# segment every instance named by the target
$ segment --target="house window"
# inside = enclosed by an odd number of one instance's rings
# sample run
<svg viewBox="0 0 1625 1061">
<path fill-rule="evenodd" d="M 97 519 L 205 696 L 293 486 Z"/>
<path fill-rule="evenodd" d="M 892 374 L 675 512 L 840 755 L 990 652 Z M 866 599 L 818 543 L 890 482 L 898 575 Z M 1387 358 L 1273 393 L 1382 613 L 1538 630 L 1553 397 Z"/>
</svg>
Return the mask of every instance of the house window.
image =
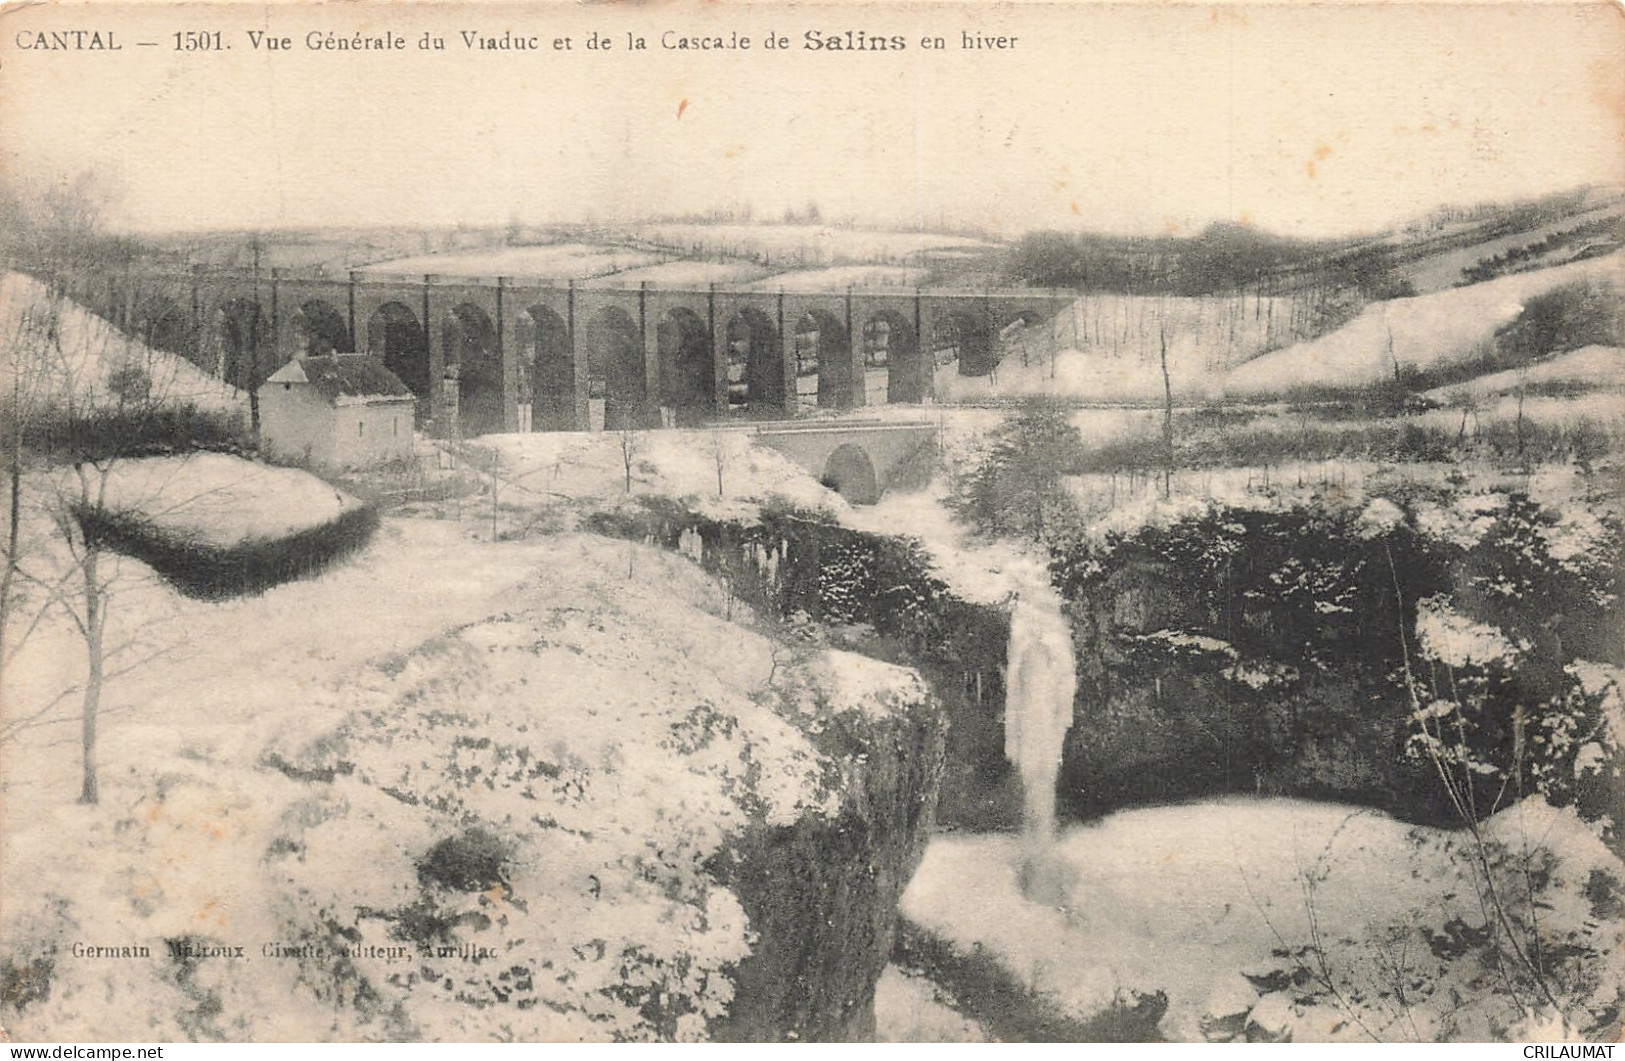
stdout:
<svg viewBox="0 0 1625 1061">
<path fill-rule="evenodd" d="M 394 437 L 398 437 L 398 430 L 399 422 L 398 417 L 392 418 L 392 434 Z"/>
<path fill-rule="evenodd" d="M 364 421 L 358 421 L 358 437 L 362 437 L 364 434 Z"/>
<path fill-rule="evenodd" d="M 291 383 L 284 382 L 284 390 L 287 391 L 291 390 Z"/>
</svg>

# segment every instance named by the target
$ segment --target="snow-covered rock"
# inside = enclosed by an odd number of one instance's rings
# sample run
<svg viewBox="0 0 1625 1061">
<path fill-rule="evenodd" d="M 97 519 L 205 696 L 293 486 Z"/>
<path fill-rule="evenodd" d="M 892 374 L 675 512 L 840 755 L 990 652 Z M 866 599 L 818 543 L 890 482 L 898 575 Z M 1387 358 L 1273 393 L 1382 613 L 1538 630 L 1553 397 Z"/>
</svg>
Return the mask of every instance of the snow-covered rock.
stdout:
<svg viewBox="0 0 1625 1061">
<path fill-rule="evenodd" d="M 390 573 L 348 571 L 269 594 L 289 629 L 266 622 L 248 646 L 225 634 L 270 616 L 263 601 L 184 605 L 202 638 L 163 718 L 108 717 L 118 739 L 106 765 L 107 821 L 65 812 L 7 825 L 6 895 L 26 872 L 28 901 L 0 910 L 0 967 L 41 970 L 49 991 L 4 1014 L 11 1033 L 79 1038 L 328 1038 L 529 1039 L 866 1037 L 874 1032 L 873 989 L 888 956 L 891 918 L 930 824 L 942 754 L 941 716 L 924 685 L 908 670 L 879 664 L 852 685 L 822 690 L 842 669 L 830 662 L 798 672 L 796 649 L 725 619 L 722 590 L 684 557 L 588 535 L 483 547 L 450 538 L 419 543 L 410 523 L 401 539 L 358 562 Z M 284 948 L 255 958 L 255 974 L 170 960 L 164 941 L 180 937 L 206 947 Z M 77 938 L 146 942 L 153 961 L 85 964 L 66 955 Z M 366 610 L 403 582 L 423 598 L 421 614 L 400 608 L 404 639 Z M 806 714 L 784 701 L 791 679 L 844 710 Z M 470 587 L 464 557 L 445 557 L 447 543 L 475 552 L 487 569 Z M 64 833 L 83 842 L 72 865 L 55 856 Z M 863 711 L 853 698 L 871 693 L 888 700 L 887 711 Z M 197 983 L 218 999 L 199 1011 Z"/>
<path fill-rule="evenodd" d="M 1232 1041 L 1242 1036 L 1246 1028 L 1248 1015 L 1259 1000 L 1259 993 L 1243 975 L 1233 975 L 1216 980 L 1203 1007 L 1199 1023 L 1203 1037 L 1209 1041 Z"/>
<path fill-rule="evenodd" d="M 1244 1034 L 1248 1042 L 1285 1042 L 1291 1040 L 1293 1025 L 1298 1015 L 1290 994 L 1285 992 L 1274 992 L 1264 996 L 1247 1012 Z"/>
</svg>

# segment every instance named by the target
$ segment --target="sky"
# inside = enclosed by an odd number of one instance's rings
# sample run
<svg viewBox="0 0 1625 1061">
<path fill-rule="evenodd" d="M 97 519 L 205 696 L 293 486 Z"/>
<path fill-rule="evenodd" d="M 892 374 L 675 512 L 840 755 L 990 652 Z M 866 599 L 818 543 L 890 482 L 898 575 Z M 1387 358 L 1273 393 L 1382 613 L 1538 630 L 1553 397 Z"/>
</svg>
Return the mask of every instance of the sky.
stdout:
<svg viewBox="0 0 1625 1061">
<path fill-rule="evenodd" d="M 708 3 L 620 5 L 50 5 L 8 9 L 0 19 L 0 168 L 30 188 L 89 171 L 110 191 L 109 222 L 138 230 L 612 220 L 750 206 L 761 219 L 815 202 L 825 218 L 987 228 L 1008 235 L 1035 228 L 1186 234 L 1221 220 L 1311 237 L 1379 230 L 1439 206 L 1528 196 L 1625 178 L 1625 16 L 1617 5 L 1107 5 L 886 3 L 831 6 Z M 38 50 L 37 33 L 63 29 L 112 31 L 119 52 Z M 900 51 L 807 50 L 808 31 L 824 39 L 851 31 L 903 40 Z M 407 47 L 386 52 L 310 50 L 330 30 L 347 37 L 398 33 Z M 750 50 L 683 51 L 661 47 L 666 30 L 681 36 L 749 35 Z M 535 37 L 537 51 L 471 51 L 461 35 L 501 36 Z M 226 50 L 177 53 L 175 32 L 218 30 Z M 964 33 L 1016 39 L 1004 49 L 964 49 Z M 254 49 L 248 30 L 291 38 L 291 50 Z M 584 47 L 595 30 L 616 43 L 607 52 Z M 445 38 L 445 50 L 419 49 L 424 33 Z M 627 32 L 644 37 L 648 51 L 627 51 Z M 770 31 L 790 47 L 765 49 Z"/>
</svg>

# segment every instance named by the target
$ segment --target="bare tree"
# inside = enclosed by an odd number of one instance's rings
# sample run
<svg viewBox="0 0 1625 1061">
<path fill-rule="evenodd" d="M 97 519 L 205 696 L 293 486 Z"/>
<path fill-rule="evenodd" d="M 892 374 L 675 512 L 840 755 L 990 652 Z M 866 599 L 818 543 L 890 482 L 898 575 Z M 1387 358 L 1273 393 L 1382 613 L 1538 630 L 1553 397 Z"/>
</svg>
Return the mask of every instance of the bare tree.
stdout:
<svg viewBox="0 0 1625 1061">
<path fill-rule="evenodd" d="M 111 267 L 107 257 L 98 259 L 94 202 L 87 183 L 47 195 L 36 212 L 35 254 L 28 264 L 37 278 L 15 278 L 23 301 L 11 354 L 13 378 L 7 433 L 12 443 L 8 471 L 10 501 L 6 566 L 0 593 L 0 629 L 14 627 L 3 653 L 12 659 L 24 638 L 52 613 L 66 618 L 85 648 L 85 677 L 80 687 L 81 803 L 96 804 L 100 796 L 97 762 L 98 724 L 106 681 L 124 672 L 136 642 L 108 643 L 108 616 L 120 570 L 117 556 L 108 554 L 100 533 L 114 513 L 110 493 L 117 467 L 154 437 L 179 368 L 175 358 L 155 352 L 75 307 L 68 297 L 75 283 Z M 59 696 L 26 718 L 7 720 L 0 740 L 42 720 L 64 698 Z M 138 288 L 127 287 L 116 318 L 135 319 L 142 295 Z M 31 500 L 39 515 L 31 521 L 23 511 Z M 29 591 L 27 615 L 21 607 L 23 587 Z M 39 528 L 40 538 L 29 540 L 29 527 Z"/>
<path fill-rule="evenodd" d="M 1168 346 L 1165 320 L 1159 323 L 1160 360 L 1164 389 L 1163 445 L 1165 462 L 1163 493 L 1165 499 L 1171 495 L 1171 478 L 1175 460 L 1175 454 L 1173 420 L 1173 402 L 1170 371 L 1168 361 Z"/>
<path fill-rule="evenodd" d="M 1466 438 L 1466 433 L 1469 417 L 1473 419 L 1475 426 L 1475 438 L 1477 434 L 1480 401 L 1469 386 L 1463 386 L 1454 393 L 1450 403 L 1460 408 L 1462 413 L 1462 417 L 1458 432 L 1457 446 L 1464 445 Z"/>
<path fill-rule="evenodd" d="M 11 388 L 0 411 L 0 420 L 7 442 L 7 474 L 8 513 L 4 568 L 0 575 L 0 677 L 18 648 L 43 618 L 44 608 L 36 608 L 19 627 L 22 598 L 20 585 L 25 544 L 23 533 L 23 488 L 26 446 L 31 427 L 39 415 L 45 395 L 45 375 L 41 361 L 25 353 L 38 347 L 55 342 L 58 323 L 53 300 L 46 298 L 37 306 L 14 316 L 6 343 L 11 355 L 6 366 L 11 375 Z M 20 285 L 22 278 L 12 278 Z"/>
<path fill-rule="evenodd" d="M 634 466 L 646 447 L 646 436 L 644 430 L 637 426 L 633 417 L 627 416 L 618 431 L 618 441 L 624 469 L 624 489 L 629 495 L 632 485 L 632 474 Z"/>
<path fill-rule="evenodd" d="M 1516 433 L 1516 455 L 1527 473 L 1528 463 L 1526 455 L 1527 432 L 1525 414 L 1525 404 L 1529 371 L 1531 366 L 1530 361 L 1526 360 L 1517 367 L 1516 407 L 1515 427 Z"/>
<path fill-rule="evenodd" d="M 724 495 L 724 473 L 729 457 L 725 436 L 723 432 L 717 429 L 711 430 L 710 451 L 715 469 L 717 485 L 717 495 L 720 500 Z"/>
</svg>

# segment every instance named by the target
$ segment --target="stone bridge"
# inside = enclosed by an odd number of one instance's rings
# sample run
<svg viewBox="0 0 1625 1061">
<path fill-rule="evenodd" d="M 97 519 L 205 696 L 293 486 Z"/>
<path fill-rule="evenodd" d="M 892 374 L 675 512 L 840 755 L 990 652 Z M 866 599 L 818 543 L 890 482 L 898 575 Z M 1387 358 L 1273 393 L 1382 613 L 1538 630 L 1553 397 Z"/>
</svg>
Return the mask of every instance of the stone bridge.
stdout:
<svg viewBox="0 0 1625 1061">
<path fill-rule="evenodd" d="M 241 388 L 253 387 L 295 355 L 358 350 L 381 358 L 418 397 L 422 425 L 435 435 L 468 437 L 491 432 L 699 424 L 725 417 L 782 421 L 806 406 L 846 409 L 881 403 L 917 403 L 931 398 L 938 371 L 987 376 L 997 365 L 1003 337 L 1022 327 L 1043 325 L 1072 302 L 1074 293 L 1037 289 L 962 290 L 858 287 L 814 292 L 769 288 L 768 281 L 700 288 L 614 282 L 613 278 L 562 282 L 543 279 L 397 276 L 370 269 L 341 278 L 279 270 L 163 269 L 139 266 L 80 278 L 75 297 L 152 347 L 180 354 Z"/>
<path fill-rule="evenodd" d="M 763 425 L 755 430 L 756 441 L 780 451 L 855 504 L 874 504 L 892 485 L 915 485 L 911 475 L 922 468 L 921 458 L 935 451 L 938 426 L 925 421 L 869 422 L 841 421 L 837 422 Z"/>
</svg>

